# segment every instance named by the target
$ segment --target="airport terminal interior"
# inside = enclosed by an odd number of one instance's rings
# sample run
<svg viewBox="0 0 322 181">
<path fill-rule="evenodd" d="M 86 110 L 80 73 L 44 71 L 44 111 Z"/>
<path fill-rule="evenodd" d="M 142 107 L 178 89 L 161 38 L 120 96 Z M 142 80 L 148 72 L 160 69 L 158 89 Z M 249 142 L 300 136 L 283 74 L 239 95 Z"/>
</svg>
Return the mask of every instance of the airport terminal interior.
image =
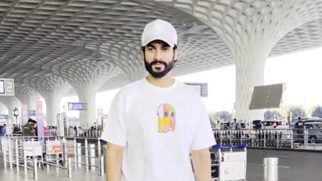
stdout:
<svg viewBox="0 0 322 181">
<path fill-rule="evenodd" d="M 301 117 L 294 113 L 275 116 L 268 120 L 264 120 L 264 111 L 271 108 L 280 108 L 284 89 L 283 84 L 264 85 L 264 72 L 266 60 L 271 57 L 322 47 L 322 0 L 316 0 L 78 0 L 0 0 L 0 176 L 0 180 L 25 181 L 42 180 L 74 180 L 85 181 L 90 180 L 105 181 L 106 161 L 104 154 L 106 143 L 100 138 L 104 125 L 108 119 L 108 115 L 103 109 L 97 108 L 96 93 L 120 88 L 130 83 L 144 78 L 147 74 L 142 58 L 141 35 L 146 24 L 156 19 L 161 19 L 172 23 L 178 34 L 178 59 L 172 72 L 174 76 L 178 76 L 235 65 L 235 90 L 234 119 L 227 121 L 211 120 L 212 131 L 217 144 L 210 148 L 212 180 L 218 181 L 234 180 L 261 181 L 322 181 L 322 117 Z M 189 83 L 196 88 L 202 97 L 207 97 L 207 83 Z M 79 100 L 62 105 L 62 98 L 76 95 Z M 70 112 L 78 112 L 78 117 L 70 117 Z M 210 82 L 213 77 L 209 77 L 205 82 Z"/>
</svg>

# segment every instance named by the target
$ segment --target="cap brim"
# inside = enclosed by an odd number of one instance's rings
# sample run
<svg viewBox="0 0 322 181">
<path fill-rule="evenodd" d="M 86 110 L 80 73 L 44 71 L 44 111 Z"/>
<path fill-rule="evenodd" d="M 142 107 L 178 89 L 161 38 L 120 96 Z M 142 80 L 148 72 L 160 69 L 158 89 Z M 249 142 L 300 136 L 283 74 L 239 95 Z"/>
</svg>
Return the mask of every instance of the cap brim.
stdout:
<svg viewBox="0 0 322 181">
<path fill-rule="evenodd" d="M 174 47 L 174 43 L 170 43 L 169 41 L 165 40 L 162 38 L 152 38 L 154 39 L 150 39 L 143 43 L 142 45 L 143 47 L 152 42 L 157 40 L 162 41 L 169 45 L 170 47 Z"/>
</svg>

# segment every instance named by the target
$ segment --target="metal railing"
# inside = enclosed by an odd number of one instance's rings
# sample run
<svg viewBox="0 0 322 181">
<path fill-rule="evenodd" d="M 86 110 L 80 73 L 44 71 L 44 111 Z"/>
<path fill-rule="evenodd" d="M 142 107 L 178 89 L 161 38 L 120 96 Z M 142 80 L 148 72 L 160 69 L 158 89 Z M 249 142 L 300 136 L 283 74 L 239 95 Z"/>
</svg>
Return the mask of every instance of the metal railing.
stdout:
<svg viewBox="0 0 322 181">
<path fill-rule="evenodd" d="M 244 129 L 241 130 L 213 130 L 214 134 L 217 144 L 224 145 L 235 145 L 246 144 L 250 147 L 257 148 L 265 148 L 286 149 L 309 150 L 318 150 L 322 151 L 322 136 L 321 137 L 312 134 L 320 131 L 322 135 L 321 130 L 305 129 L 262 129 L 260 130 Z"/>
<path fill-rule="evenodd" d="M 98 168 L 99 170 L 99 176 L 104 176 L 104 166 L 103 149 L 100 138 L 86 138 L 64 137 L 33 137 L 13 136 L 1 137 L 1 151 L 3 155 L 4 166 L 11 169 L 15 166 L 18 173 L 20 170 L 20 166 L 24 168 L 26 175 L 29 169 L 33 171 L 34 179 L 38 180 L 38 166 L 42 171 L 45 165 L 49 171 L 50 167 L 56 168 L 57 173 L 60 169 L 67 170 L 67 176 L 72 177 L 73 164 L 75 172 L 76 170 L 85 165 L 87 173 L 89 170 L 94 171 Z"/>
<path fill-rule="evenodd" d="M 3 156 L 4 163 L 4 167 L 7 167 L 9 163 L 10 170 L 11 168 L 12 170 L 15 166 L 18 173 L 20 171 L 20 167 L 24 167 L 25 176 L 27 173 L 28 169 L 33 171 L 33 177 L 36 181 L 38 178 L 38 163 L 37 156 L 32 154 L 27 154 L 30 153 L 34 153 L 36 149 L 34 146 L 35 141 L 32 138 L 31 147 L 25 148 L 24 148 L 21 143 L 25 140 L 18 139 L 14 137 L 4 137 L 6 138 L 1 138 L 1 148 Z"/>
<path fill-rule="evenodd" d="M 44 166 L 46 166 L 48 171 L 52 167 L 59 171 L 60 169 L 67 170 L 67 177 L 72 177 L 73 167 L 75 171 L 84 166 L 86 171 L 95 171 L 98 167 L 99 176 L 103 176 L 105 168 L 103 154 L 104 148 L 100 139 L 94 138 L 57 137 L 44 137 L 40 138 L 36 137 L 8 136 L 10 137 L 1 137 L 1 150 L 3 157 L 5 167 L 16 168 L 17 172 L 19 172 L 20 168 L 24 168 L 25 174 L 30 170 L 32 173 L 34 180 L 38 180 L 38 173 L 44 170 Z M 310 144 L 309 133 L 308 131 L 303 131 L 303 134 L 298 134 L 302 132 L 298 132 L 294 135 L 294 130 L 215 130 L 214 133 L 218 144 L 223 145 L 240 145 L 245 143 L 250 147 L 279 148 L 283 146 L 287 148 L 292 148 L 297 144 Z M 268 178 L 267 174 L 272 175 L 272 174 L 277 175 L 276 164 L 272 166 L 269 162 L 265 162 L 265 179 L 271 181 L 272 176 Z M 221 154 L 212 157 L 212 167 L 220 165 Z"/>
</svg>

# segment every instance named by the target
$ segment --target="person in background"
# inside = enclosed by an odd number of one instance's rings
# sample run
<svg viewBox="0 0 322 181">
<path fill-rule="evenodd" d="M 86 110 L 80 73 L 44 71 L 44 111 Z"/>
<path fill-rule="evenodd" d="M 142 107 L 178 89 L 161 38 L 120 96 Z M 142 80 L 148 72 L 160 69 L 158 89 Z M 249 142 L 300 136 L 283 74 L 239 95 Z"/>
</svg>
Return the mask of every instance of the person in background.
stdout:
<svg viewBox="0 0 322 181">
<path fill-rule="evenodd" d="M 7 131 L 6 124 L 2 124 L 4 125 L 0 126 L 0 136 L 6 136 L 7 135 Z"/>
<path fill-rule="evenodd" d="M 219 127 L 221 127 L 219 119 L 218 121 L 217 119 L 214 123 L 214 129 L 222 129 Z"/>
<path fill-rule="evenodd" d="M 211 181 L 210 157 L 209 148 L 216 143 L 212 132 L 208 114 L 199 94 L 191 87 L 174 79 L 171 71 L 177 61 L 178 49 L 177 51 L 178 40 L 177 33 L 173 25 L 166 21 L 158 19 L 147 24 L 144 29 L 141 42 L 142 48 L 142 57 L 147 71 L 149 75 L 141 80 L 131 83 L 119 91 L 112 103 L 108 121 L 105 125 L 101 138 L 108 143 L 107 150 L 105 154 L 107 162 L 107 181 L 113 181 Z"/>
<path fill-rule="evenodd" d="M 49 136 L 49 128 L 48 127 L 44 127 L 44 136 L 47 137 Z"/>
<path fill-rule="evenodd" d="M 234 129 L 239 130 L 241 129 L 241 125 L 239 121 L 237 121 L 236 117 L 234 120 Z"/>
<path fill-rule="evenodd" d="M 18 135 L 21 134 L 21 130 L 18 125 L 14 124 L 13 125 L 13 133 L 14 135 Z"/>
<path fill-rule="evenodd" d="M 4 136 L 7 136 L 7 129 L 6 124 L 3 124 L 3 132 Z"/>
<path fill-rule="evenodd" d="M 26 124 L 23 126 L 22 131 L 23 136 L 35 136 L 36 134 L 35 126 L 37 122 L 34 120 L 30 118 L 29 118 Z"/>
<path fill-rule="evenodd" d="M 0 125 L 0 136 L 3 136 L 3 125 Z"/>
<path fill-rule="evenodd" d="M 74 129 L 75 137 L 78 137 L 79 135 L 79 133 L 76 125 L 72 128 Z"/>
</svg>

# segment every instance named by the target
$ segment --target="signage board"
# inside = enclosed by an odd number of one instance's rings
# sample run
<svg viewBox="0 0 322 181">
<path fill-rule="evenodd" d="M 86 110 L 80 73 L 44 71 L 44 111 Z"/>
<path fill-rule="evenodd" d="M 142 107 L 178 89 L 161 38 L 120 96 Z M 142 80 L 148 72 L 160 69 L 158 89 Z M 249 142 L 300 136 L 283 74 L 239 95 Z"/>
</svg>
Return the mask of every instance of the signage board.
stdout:
<svg viewBox="0 0 322 181">
<path fill-rule="evenodd" d="M 24 155 L 27 156 L 42 156 L 42 145 L 40 141 L 24 141 L 23 143 L 23 147 Z"/>
<path fill-rule="evenodd" d="M 36 116 L 36 110 L 28 110 L 28 114 L 29 118 L 31 116 Z"/>
<path fill-rule="evenodd" d="M 8 115 L 6 114 L 0 114 L 0 120 L 7 120 L 8 119 Z"/>
<path fill-rule="evenodd" d="M 87 110 L 87 103 L 83 103 L 69 102 L 68 105 L 68 110 Z"/>
<path fill-rule="evenodd" d="M 14 86 L 14 79 L 4 78 L 0 78 L 0 96 L 13 96 L 15 95 Z"/>
<path fill-rule="evenodd" d="M 63 148 L 61 142 L 62 141 L 56 140 L 49 140 L 46 142 L 47 148 L 47 154 L 62 154 L 63 152 Z"/>
<path fill-rule="evenodd" d="M 200 94 L 201 97 L 207 97 L 208 95 L 208 84 L 206 83 L 184 83 L 187 85 L 191 86 L 196 90 L 198 94 Z"/>
</svg>

